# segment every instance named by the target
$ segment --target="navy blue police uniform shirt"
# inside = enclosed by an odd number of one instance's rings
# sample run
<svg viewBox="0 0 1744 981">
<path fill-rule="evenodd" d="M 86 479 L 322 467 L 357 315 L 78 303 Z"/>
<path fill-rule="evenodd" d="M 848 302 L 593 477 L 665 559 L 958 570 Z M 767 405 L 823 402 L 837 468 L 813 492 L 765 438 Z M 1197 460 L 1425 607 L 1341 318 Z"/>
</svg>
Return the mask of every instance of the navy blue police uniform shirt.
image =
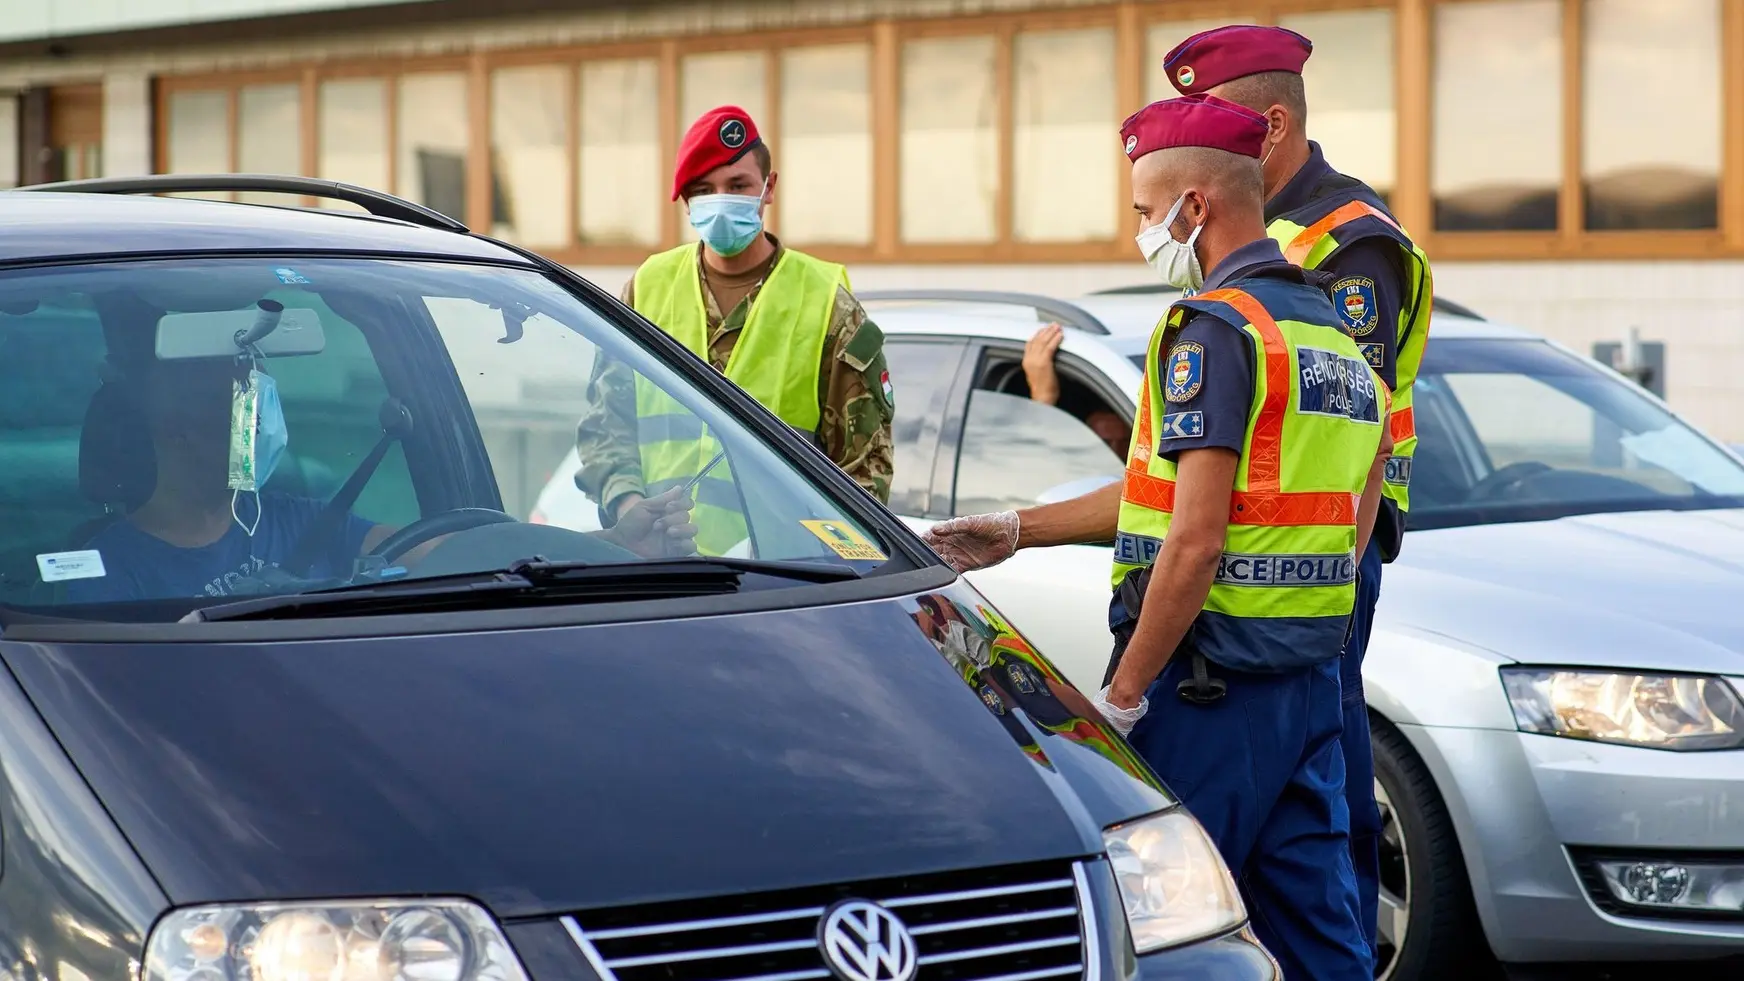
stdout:
<svg viewBox="0 0 1744 981">
<path fill-rule="evenodd" d="M 1316 272 L 1327 274 L 1325 285 L 1332 297 L 1340 325 L 1354 338 L 1364 356 L 1390 390 L 1396 386 L 1397 326 L 1403 300 L 1409 289 L 1405 259 L 1396 243 L 1373 237 L 1343 248 Z M 1317 143 L 1310 142 L 1310 159 L 1265 206 L 1266 223 L 1311 204 L 1321 183 L 1336 174 Z"/>
<path fill-rule="evenodd" d="M 233 521 L 223 536 L 209 546 L 181 548 L 148 534 L 126 520 L 117 521 L 96 534 L 86 547 L 100 553 L 106 575 L 66 583 L 69 602 L 94 603 L 167 598 L 222 597 L 232 594 L 237 584 L 269 565 L 282 565 L 325 504 L 315 499 L 268 493 L 261 496 L 261 516 L 252 540 L 244 529 Z M 346 556 L 358 556 L 374 523 L 348 513 L 338 531 Z M 311 574 L 315 579 L 350 574 L 350 569 L 333 570 L 324 549 Z M 237 502 L 237 512 L 245 519 L 253 516 L 252 497 L 244 494 Z"/>
</svg>

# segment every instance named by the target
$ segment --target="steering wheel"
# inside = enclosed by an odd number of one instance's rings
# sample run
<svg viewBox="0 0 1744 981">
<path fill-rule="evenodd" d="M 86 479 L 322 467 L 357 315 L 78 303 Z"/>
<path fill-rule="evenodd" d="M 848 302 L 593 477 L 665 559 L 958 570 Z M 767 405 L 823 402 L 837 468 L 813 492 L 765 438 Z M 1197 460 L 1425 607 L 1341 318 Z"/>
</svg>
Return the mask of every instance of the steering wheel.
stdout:
<svg viewBox="0 0 1744 981">
<path fill-rule="evenodd" d="M 1533 476 L 1553 470 L 1553 467 L 1538 461 L 1519 461 L 1504 466 L 1494 471 L 1471 486 L 1466 495 L 1468 501 L 1492 500 L 1500 496 L 1503 491 L 1514 487 Z"/>
<path fill-rule="evenodd" d="M 394 532 L 375 547 L 371 554 L 391 563 L 409 551 L 436 538 L 482 526 L 505 523 L 518 523 L 518 519 L 506 513 L 493 509 L 468 507 L 453 509 L 418 519 Z"/>
</svg>

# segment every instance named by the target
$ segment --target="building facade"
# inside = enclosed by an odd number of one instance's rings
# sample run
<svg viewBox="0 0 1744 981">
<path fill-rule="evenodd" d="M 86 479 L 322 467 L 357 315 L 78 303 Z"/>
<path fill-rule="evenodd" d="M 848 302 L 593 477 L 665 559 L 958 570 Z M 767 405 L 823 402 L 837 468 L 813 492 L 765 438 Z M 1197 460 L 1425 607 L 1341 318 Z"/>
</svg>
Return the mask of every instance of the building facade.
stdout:
<svg viewBox="0 0 1744 981">
<path fill-rule="evenodd" d="M 770 225 L 787 242 L 850 264 L 859 287 L 950 286 L 1023 289 L 1067 295 L 1143 281 L 1117 130 L 1126 113 L 1173 92 L 1159 71 L 1163 53 L 1193 32 L 1224 22 L 1278 23 L 1312 37 L 1309 129 L 1335 165 L 1374 184 L 1436 261 L 1438 293 L 1586 351 L 1629 333 L 1666 344 L 1665 390 L 1674 406 L 1727 440 L 1744 438 L 1744 0 L 734 0 L 421 0 L 23 0 L 0 34 L 0 130 L 0 183 L 158 172 L 295 172 L 389 189 L 566 262 L 613 289 L 648 252 L 682 241 L 689 230 L 668 194 L 674 147 L 688 122 L 708 107 L 733 101 L 753 113 L 775 154 L 780 186 Z"/>
</svg>

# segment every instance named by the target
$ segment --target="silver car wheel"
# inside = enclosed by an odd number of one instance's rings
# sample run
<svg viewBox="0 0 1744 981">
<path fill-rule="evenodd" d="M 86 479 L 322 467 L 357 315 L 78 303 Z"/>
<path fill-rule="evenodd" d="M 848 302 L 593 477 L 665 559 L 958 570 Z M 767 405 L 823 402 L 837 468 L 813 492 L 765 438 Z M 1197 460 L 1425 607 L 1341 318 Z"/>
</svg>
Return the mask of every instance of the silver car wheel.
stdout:
<svg viewBox="0 0 1744 981">
<path fill-rule="evenodd" d="M 1409 923 L 1409 906 L 1411 895 L 1408 846 L 1400 817 L 1380 780 L 1374 779 L 1374 794 L 1381 820 L 1381 833 L 1378 844 L 1379 856 L 1379 888 L 1377 945 L 1375 969 L 1377 979 L 1391 979 L 1400 952 L 1404 946 Z"/>
</svg>

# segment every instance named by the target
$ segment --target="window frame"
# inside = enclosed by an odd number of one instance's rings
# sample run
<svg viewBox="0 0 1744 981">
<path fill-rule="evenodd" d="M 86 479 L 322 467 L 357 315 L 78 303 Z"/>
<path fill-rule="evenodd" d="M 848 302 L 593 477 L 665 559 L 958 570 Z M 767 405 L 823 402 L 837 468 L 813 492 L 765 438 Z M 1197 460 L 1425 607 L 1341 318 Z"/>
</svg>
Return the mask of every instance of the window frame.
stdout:
<svg viewBox="0 0 1744 981">
<path fill-rule="evenodd" d="M 954 516 L 957 476 L 963 445 L 970 396 L 987 370 L 990 355 L 1020 361 L 1023 343 L 1002 338 L 972 338 L 961 361 L 942 423 L 934 465 L 934 481 L 928 513 L 920 517 L 943 521 Z M 1056 363 L 1060 371 L 1090 388 L 1128 416 L 1134 411 L 1130 398 L 1119 392 L 1089 363 L 1075 355 L 1060 350 L 1056 355 Z"/>
<path fill-rule="evenodd" d="M 973 374 L 968 370 L 971 339 L 963 336 L 943 334 L 902 334 L 885 334 L 886 358 L 893 346 L 905 349 L 927 347 L 948 352 L 957 360 L 943 376 L 947 380 L 941 389 L 933 393 L 924 414 L 929 424 L 924 426 L 916 446 L 918 457 L 926 460 L 926 477 L 915 482 L 922 499 L 914 517 L 936 519 L 948 517 L 948 507 L 939 508 L 940 486 L 946 488 L 946 501 L 954 484 L 954 465 L 947 468 L 941 461 L 954 460 L 954 451 L 947 457 L 946 447 L 955 447 L 955 439 L 948 436 L 954 423 L 959 439 Z M 893 512 L 900 505 L 892 504 Z"/>
<path fill-rule="evenodd" d="M 580 64 L 595 59 L 650 58 L 657 63 L 662 184 L 669 183 L 681 125 L 678 106 L 681 61 L 689 55 L 731 51 L 762 52 L 768 112 L 757 122 L 780 167 L 781 54 L 793 48 L 850 43 L 866 45 L 870 54 L 872 239 L 870 245 L 793 245 L 841 263 L 1019 264 L 1131 262 L 1128 163 L 1110 134 L 1108 165 L 1116 169 L 1116 232 L 1108 241 L 1024 242 L 1014 239 L 1014 39 L 1019 33 L 1090 28 L 1114 29 L 1115 118 L 1123 118 L 1144 104 L 1148 30 L 1155 23 L 1210 17 L 1272 25 L 1293 14 L 1385 8 L 1394 10 L 1395 144 L 1396 176 L 1391 205 L 1401 222 L 1434 258 L 1482 260 L 1711 258 L 1744 256 L 1744 0 L 1720 0 L 1721 154 L 1719 227 L 1714 230 L 1584 230 L 1582 188 L 1584 0 L 1562 0 L 1562 164 L 1556 231 L 1437 232 L 1432 226 L 1433 24 L 1437 7 L 1469 0 L 1184 0 L 1166 3 L 1106 0 L 1079 6 L 977 14 L 871 18 L 840 25 L 656 37 L 603 43 L 482 50 L 459 54 L 323 61 L 269 70 L 163 76 L 156 79 L 155 170 L 164 172 L 167 162 L 170 95 L 191 89 L 227 91 L 231 167 L 238 157 L 237 90 L 245 85 L 294 82 L 301 87 L 302 172 L 314 174 L 319 160 L 318 92 L 321 81 L 376 76 L 390 83 L 403 74 L 458 70 L 468 78 L 468 215 L 456 216 L 477 230 L 491 227 L 491 78 L 499 67 L 566 65 L 570 79 L 569 169 L 572 189 L 580 188 L 577 76 Z M 911 39 L 991 35 L 995 41 L 996 142 L 999 163 L 993 243 L 905 243 L 900 231 L 902 48 Z M 662 203 L 658 245 L 581 245 L 574 207 L 566 218 L 569 245 L 542 250 L 552 260 L 571 266 L 627 266 L 682 242 L 682 208 Z M 390 186 L 398 175 L 398 86 L 388 84 Z M 780 235 L 779 197 L 768 227 Z"/>
</svg>

